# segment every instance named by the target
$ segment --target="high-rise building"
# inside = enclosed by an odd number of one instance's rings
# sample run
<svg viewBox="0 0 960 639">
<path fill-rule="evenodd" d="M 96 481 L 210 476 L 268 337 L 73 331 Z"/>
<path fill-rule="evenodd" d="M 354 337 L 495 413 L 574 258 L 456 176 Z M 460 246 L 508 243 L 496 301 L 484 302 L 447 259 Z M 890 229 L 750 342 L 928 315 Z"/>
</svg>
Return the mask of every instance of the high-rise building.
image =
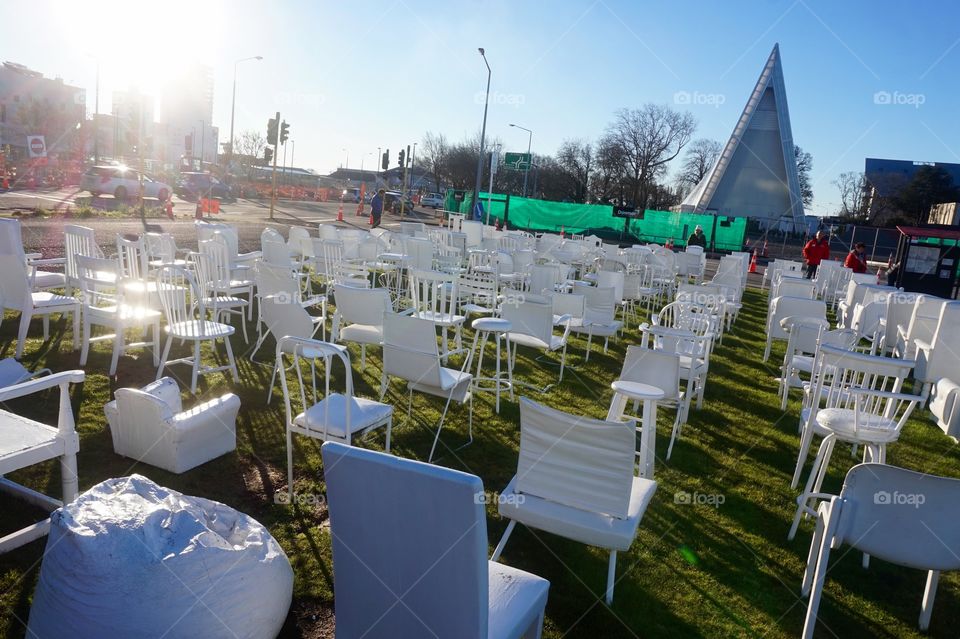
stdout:
<svg viewBox="0 0 960 639">
<path fill-rule="evenodd" d="M 212 126 L 214 81 L 211 67 L 197 63 L 183 66 L 176 75 L 169 78 L 162 90 L 160 120 L 163 124 L 166 150 L 164 161 L 177 164 L 182 157 L 198 159 L 202 156 L 204 162 L 216 162 L 219 143 L 217 127 Z"/>
</svg>

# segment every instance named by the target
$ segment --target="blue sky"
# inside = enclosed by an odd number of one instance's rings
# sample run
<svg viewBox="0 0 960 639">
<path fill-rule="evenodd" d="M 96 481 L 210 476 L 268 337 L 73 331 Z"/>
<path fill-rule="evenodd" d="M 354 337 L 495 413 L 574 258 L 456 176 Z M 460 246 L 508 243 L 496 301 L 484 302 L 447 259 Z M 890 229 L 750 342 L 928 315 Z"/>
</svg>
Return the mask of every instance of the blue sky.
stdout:
<svg viewBox="0 0 960 639">
<path fill-rule="evenodd" d="M 814 213 L 833 213 L 839 201 L 831 181 L 842 171 L 862 170 L 864 156 L 960 163 L 960 127 L 957 72 L 960 67 L 960 6 L 944 2 L 761 0 L 631 2 L 610 0 L 448 0 L 220 2 L 197 0 L 188 3 L 36 2 L 1 5 L 5 58 L 86 87 L 91 110 L 95 73 L 94 54 L 102 57 L 101 110 L 108 110 L 111 90 L 137 83 L 148 92 L 163 69 L 192 59 L 211 64 L 215 73 L 214 119 L 224 141 L 228 134 L 233 60 L 259 54 L 265 60 L 241 64 L 235 129 L 262 128 L 277 109 L 291 124 L 297 163 L 325 173 L 344 163 L 348 148 L 351 167 L 374 165 L 377 146 L 388 147 L 394 164 L 397 150 L 432 129 L 455 141 L 479 130 L 486 70 L 476 48 L 483 45 L 493 71 L 488 134 L 504 141 L 507 150 L 526 150 L 526 133 L 507 127 L 511 121 L 532 129 L 534 151 L 551 154 L 565 138 L 597 139 L 617 109 L 656 102 L 691 111 L 699 123 L 696 136 L 726 140 L 774 43 L 780 43 L 795 142 L 814 155 Z M 676 104 L 677 94 L 686 92 L 691 104 Z"/>
</svg>

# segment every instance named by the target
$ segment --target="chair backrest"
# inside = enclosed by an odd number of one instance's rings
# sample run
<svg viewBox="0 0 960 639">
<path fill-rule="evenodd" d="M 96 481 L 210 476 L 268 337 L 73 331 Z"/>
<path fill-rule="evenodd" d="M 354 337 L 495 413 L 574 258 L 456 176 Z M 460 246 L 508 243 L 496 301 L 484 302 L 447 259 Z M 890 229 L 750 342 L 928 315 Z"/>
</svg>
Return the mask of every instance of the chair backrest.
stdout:
<svg viewBox="0 0 960 639">
<path fill-rule="evenodd" d="M 940 313 L 931 347 L 931 357 L 941 357 L 956 362 L 960 365 L 960 328 L 960 302 L 954 301 L 942 304 Z M 956 373 L 960 373 L 959 368 Z"/>
<path fill-rule="evenodd" d="M 0 254 L 9 255 L 13 255 L 19 257 L 22 263 L 25 263 L 26 259 L 22 241 L 20 220 L 12 218 L 0 218 Z"/>
<path fill-rule="evenodd" d="M 322 448 L 331 528 L 337 631 L 345 637 L 387 638 L 427 636 L 486 639 L 488 635 L 488 582 L 486 517 L 481 478 L 454 470 L 328 441 Z"/>
<path fill-rule="evenodd" d="M 891 400 L 876 393 L 900 393 L 905 380 L 915 362 L 855 352 L 829 345 L 822 345 L 819 350 L 814 367 L 809 396 L 818 407 L 851 409 L 859 415 L 866 414 L 882 416 L 899 421 L 898 428 L 904 424 L 915 404 L 894 396 Z M 861 395 L 850 390 L 871 390 L 871 395 Z M 811 422 L 816 418 L 816 409 L 808 414 Z"/>
<path fill-rule="evenodd" d="M 118 260 L 78 255 L 76 256 L 80 288 L 84 307 L 102 307 L 122 304 L 121 287 L 117 286 L 120 276 L 120 268 Z"/>
<path fill-rule="evenodd" d="M 427 312 L 440 315 L 447 314 L 452 315 L 456 313 L 456 306 L 458 302 L 457 277 L 452 274 L 428 270 L 414 270 L 409 272 L 410 290 L 413 307 L 419 312 Z"/>
<path fill-rule="evenodd" d="M 895 346 L 901 326 L 905 332 L 908 328 L 913 314 L 914 308 L 921 294 L 910 292 L 898 292 L 887 297 L 887 309 L 885 315 L 884 347 L 887 351 Z"/>
<path fill-rule="evenodd" d="M 931 295 L 921 295 L 916 299 L 906 335 L 908 341 L 920 339 L 929 343 L 933 342 L 942 306 L 947 300 Z"/>
<path fill-rule="evenodd" d="M 512 325 L 511 333 L 530 336 L 540 340 L 546 344 L 550 344 L 553 336 L 553 304 L 529 300 L 524 300 L 514 304 L 504 303 L 501 308 L 501 317 L 510 321 Z"/>
<path fill-rule="evenodd" d="M 308 335 L 304 336 L 280 333 L 275 333 L 278 337 L 276 348 L 276 358 L 281 364 L 281 383 L 284 399 L 287 424 L 292 424 L 297 415 L 326 398 L 338 395 L 347 399 L 353 398 L 353 383 L 349 352 L 345 346 L 313 339 Z M 339 360 L 343 366 L 344 393 L 331 392 L 331 381 L 333 377 L 333 360 Z M 331 401 L 326 401 L 324 405 L 321 424 L 317 432 L 325 440 L 330 420 Z M 343 402 L 345 432 L 350 433 L 352 401 Z M 305 383 L 301 365 L 301 359 L 310 362 L 311 379 Z M 291 383 L 284 372 L 289 369 L 295 370 L 296 388 L 291 392 Z M 316 378 L 318 370 L 325 377 L 322 386 L 318 386 Z M 315 423 L 305 419 L 302 428 L 312 429 Z M 312 390 L 313 404 L 307 402 L 308 389 Z M 338 406 L 333 406 L 331 410 L 338 411 Z M 322 388 L 322 395 L 318 394 Z"/>
<path fill-rule="evenodd" d="M 65 259 L 64 270 L 68 285 L 73 286 L 79 286 L 78 273 L 75 257 L 77 255 L 86 255 L 94 257 L 104 257 L 96 242 L 93 229 L 76 225 L 64 225 L 64 251 Z"/>
<path fill-rule="evenodd" d="M 260 237 L 261 245 L 264 241 L 279 242 L 285 242 L 282 236 L 278 230 L 272 227 L 266 227 L 261 233 Z"/>
<path fill-rule="evenodd" d="M 339 285 L 334 292 L 334 296 L 337 312 L 343 322 L 371 326 L 382 326 L 384 313 L 392 311 L 392 307 L 389 292 L 385 289 L 371 289 Z"/>
<path fill-rule="evenodd" d="M 929 410 L 936 419 L 939 427 L 946 433 L 955 439 L 960 433 L 960 396 L 960 386 L 955 381 L 944 377 L 932 385 L 930 396 Z"/>
<path fill-rule="evenodd" d="M 264 261 L 258 261 L 255 266 L 255 280 L 257 292 L 261 297 L 270 296 L 284 296 L 292 302 L 300 301 L 301 297 L 298 277 L 289 266 L 272 264 Z"/>
<path fill-rule="evenodd" d="M 529 288 L 529 292 L 539 295 L 552 293 L 556 290 L 556 286 L 565 281 L 565 268 L 555 264 L 545 264 L 543 265 L 534 265 L 530 267 Z"/>
<path fill-rule="evenodd" d="M 215 234 L 210 240 L 200 241 L 198 245 L 200 255 L 205 256 L 207 260 L 197 263 L 199 284 L 205 291 L 212 291 L 225 292 L 230 290 L 231 274 L 231 265 L 228 247 L 221 234 Z"/>
<path fill-rule="evenodd" d="M 383 316 L 383 369 L 385 374 L 394 376 L 428 386 L 438 387 L 442 385 L 440 374 L 440 362 L 435 324 L 428 320 L 386 312 Z"/>
<path fill-rule="evenodd" d="M 274 231 L 274 235 L 267 235 L 266 230 L 261 237 L 261 242 L 262 260 L 271 264 L 293 266 L 294 262 L 289 248 L 287 244 L 279 234 Z"/>
<path fill-rule="evenodd" d="M 960 480 L 912 471 L 883 464 L 869 463 L 856 465 L 847 474 L 840 496 L 842 503 L 837 535 L 858 550 L 894 564 L 922 570 L 960 570 L 960 559 L 956 551 L 960 544 L 960 520 L 955 516 L 960 504 Z"/>
<path fill-rule="evenodd" d="M 574 294 L 583 296 L 584 303 L 583 320 L 584 325 L 593 324 L 609 325 L 615 320 L 616 306 L 616 290 L 611 287 L 590 286 L 582 283 L 577 283 L 574 287 Z"/>
<path fill-rule="evenodd" d="M 337 227 L 333 225 L 320 223 L 318 226 L 318 235 L 321 240 L 326 240 L 335 241 L 339 239 L 339 232 Z"/>
<path fill-rule="evenodd" d="M 466 243 L 467 247 L 478 247 L 482 245 L 483 237 L 483 225 L 480 221 L 466 220 L 462 220 L 460 231 L 466 235 Z"/>
<path fill-rule="evenodd" d="M 195 320 L 192 304 L 195 300 L 201 317 L 206 317 L 205 307 L 202 296 L 198 290 L 196 281 L 192 273 L 183 267 L 168 265 L 160 268 L 157 275 L 158 293 L 168 326 Z M 198 263 L 208 258 L 202 254 L 192 254 L 192 259 Z"/>
<path fill-rule="evenodd" d="M 302 257 L 311 257 L 314 255 L 309 230 L 303 227 L 293 226 L 289 229 L 287 242 L 291 251 L 295 251 Z"/>
<path fill-rule="evenodd" d="M 664 400 L 678 400 L 680 391 L 680 358 L 677 354 L 664 351 L 659 351 L 639 346 L 633 345 L 628 347 L 619 378 L 620 380 L 648 384 L 658 388 L 664 391 Z"/>
<path fill-rule="evenodd" d="M 771 293 L 772 297 L 801 297 L 811 299 L 815 298 L 815 283 L 810 280 L 794 278 L 783 278 Z"/>
<path fill-rule="evenodd" d="M 198 235 L 198 242 L 213 239 L 214 234 L 219 233 L 223 236 L 227 244 L 231 265 L 239 253 L 239 242 L 237 230 L 234 226 L 228 224 L 211 222 L 206 222 L 196 221 L 195 225 Z"/>
<path fill-rule="evenodd" d="M 618 303 L 624 299 L 625 275 L 624 271 L 612 271 L 602 270 L 597 273 L 596 286 L 603 288 L 613 288 L 615 301 Z"/>
<path fill-rule="evenodd" d="M 433 245 L 430 240 L 406 236 L 403 238 L 404 248 L 404 253 L 407 257 L 407 262 L 406 266 L 411 270 L 419 270 L 428 271 L 432 269 L 433 265 Z"/>
<path fill-rule="evenodd" d="M 116 239 L 117 257 L 123 278 L 131 280 L 146 280 L 148 272 L 147 256 L 142 236 L 132 237 L 117 234 Z"/>
<path fill-rule="evenodd" d="M 523 396 L 520 400 L 520 446 L 516 484 L 517 492 L 589 512 L 601 513 L 620 519 L 626 518 L 632 489 L 636 435 L 634 424 L 603 421 L 570 414 L 543 405 Z"/>
<path fill-rule="evenodd" d="M 24 258 L 14 253 L 0 253 L 0 302 L 5 309 L 22 311 L 33 307 L 31 292 L 27 273 L 25 269 Z"/>
<path fill-rule="evenodd" d="M 496 305 L 498 290 L 498 281 L 492 274 L 480 272 L 463 272 L 458 277 L 458 289 L 460 302 L 474 304 L 493 309 Z"/>
<path fill-rule="evenodd" d="M 311 338 L 314 332 L 314 327 L 311 317 L 303 307 L 296 301 L 284 295 L 277 296 L 265 296 L 260 298 L 261 312 L 264 323 L 277 340 L 287 336 L 297 338 Z"/>
<path fill-rule="evenodd" d="M 169 233 L 148 232 L 143 234 L 144 249 L 148 260 L 156 260 L 162 263 L 172 263 L 176 258 L 177 247 L 173 235 Z"/>
<path fill-rule="evenodd" d="M 786 330 L 780 325 L 780 320 L 787 317 L 796 316 L 810 317 L 820 319 L 826 319 L 826 303 L 821 300 L 793 297 L 777 297 L 772 300 L 767 328 L 768 335 L 772 338 L 784 339 L 788 337 Z"/>
</svg>

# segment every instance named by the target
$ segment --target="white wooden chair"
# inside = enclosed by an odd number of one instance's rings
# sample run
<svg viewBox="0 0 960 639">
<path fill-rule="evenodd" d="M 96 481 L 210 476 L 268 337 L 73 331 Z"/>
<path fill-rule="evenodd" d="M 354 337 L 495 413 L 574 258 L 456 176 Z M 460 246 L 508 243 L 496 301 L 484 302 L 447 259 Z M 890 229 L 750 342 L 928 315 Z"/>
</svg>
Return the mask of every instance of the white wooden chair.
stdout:
<svg viewBox="0 0 960 639">
<path fill-rule="evenodd" d="M 65 291 L 68 296 L 72 295 L 74 290 L 80 288 L 79 273 L 76 262 L 76 255 L 86 255 L 92 257 L 105 257 L 96 241 L 94 230 L 90 228 L 77 225 L 64 225 L 64 256 Z"/>
<path fill-rule="evenodd" d="M 197 283 L 201 292 L 203 306 L 211 312 L 211 319 L 215 322 L 222 322 L 226 315 L 236 316 L 242 329 L 244 342 L 248 343 L 247 327 L 243 317 L 252 311 L 255 286 L 254 280 L 237 280 L 232 278 L 226 244 L 213 240 L 199 242 L 199 253 L 191 255 L 191 260 L 197 276 Z M 246 298 L 239 297 L 246 293 Z"/>
<path fill-rule="evenodd" d="M 960 436 L 960 385 L 950 379 L 943 377 L 934 384 L 931 389 L 929 409 L 938 426 L 952 439 L 956 442 Z"/>
<path fill-rule="evenodd" d="M 785 328 L 780 321 L 787 317 L 805 317 L 826 320 L 826 305 L 824 301 L 806 298 L 788 297 L 776 297 L 770 305 L 765 329 L 766 339 L 762 361 L 766 362 L 769 358 L 772 346 L 773 340 L 786 340 L 790 337 Z"/>
<path fill-rule="evenodd" d="M 463 639 L 539 639 L 550 583 L 529 573 L 486 559 L 487 535 L 483 485 L 479 477 L 454 470 L 331 442 L 321 448 L 330 514 L 337 632 L 343 636 L 388 639 L 403 637 L 437 637 Z M 405 508 L 396 508 L 407 499 Z"/>
<path fill-rule="evenodd" d="M 541 405 L 523 396 L 520 400 L 520 447 L 517 473 L 500 495 L 497 512 L 510 521 L 491 559 L 497 561 L 517 523 L 610 551 L 605 599 L 609 606 L 613 599 L 617 553 L 629 550 L 640 522 L 656 490 L 657 482 L 634 475 L 636 426 L 630 422 L 609 422 L 573 415 Z M 641 458 L 646 457 L 646 450 L 641 450 Z M 647 438 L 641 438 L 642 449 Z"/>
<path fill-rule="evenodd" d="M 15 359 L 21 359 L 23 352 L 31 320 L 36 315 L 42 316 L 45 341 L 49 339 L 49 316 L 55 313 L 64 316 L 68 314 L 72 315 L 73 333 L 73 351 L 80 347 L 80 325 L 81 303 L 77 298 L 51 293 L 47 291 L 34 292 L 30 283 L 29 275 L 20 256 L 13 254 L 0 254 L 0 320 L 2 320 L 2 312 L 6 310 L 19 311 L 21 315 L 15 352 Z"/>
<path fill-rule="evenodd" d="M 457 286 L 458 279 L 456 275 L 435 271 L 413 270 L 408 273 L 410 285 L 410 293 L 414 311 L 413 317 L 430 321 L 441 333 L 441 354 L 445 363 L 450 355 L 463 352 L 462 331 L 466 317 L 458 313 L 459 292 Z M 455 346 L 453 352 L 449 348 L 449 333 L 452 329 Z"/>
<path fill-rule="evenodd" d="M 40 253 L 25 253 L 22 240 L 22 231 L 20 220 L 13 218 L 0 218 L 0 254 L 12 254 L 17 256 L 22 264 L 21 268 L 27 271 L 29 284 L 32 291 L 40 291 L 63 287 L 67 280 L 65 273 L 54 272 L 40 269 L 39 267 L 48 266 L 65 266 L 65 260 L 61 258 L 53 258 L 43 259 Z"/>
</svg>

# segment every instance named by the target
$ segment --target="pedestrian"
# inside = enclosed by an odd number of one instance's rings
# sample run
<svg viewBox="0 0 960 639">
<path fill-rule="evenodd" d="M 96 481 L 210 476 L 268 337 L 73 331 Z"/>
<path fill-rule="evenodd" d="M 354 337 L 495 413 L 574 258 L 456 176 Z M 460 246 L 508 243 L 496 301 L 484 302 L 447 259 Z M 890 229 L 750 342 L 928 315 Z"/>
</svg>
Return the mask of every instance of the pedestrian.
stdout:
<svg viewBox="0 0 960 639">
<path fill-rule="evenodd" d="M 802 253 L 806 266 L 805 278 L 812 279 L 815 277 L 818 267 L 822 260 L 829 259 L 829 241 L 822 230 L 818 230 L 813 238 L 809 240 L 803 248 Z"/>
<path fill-rule="evenodd" d="M 380 226 L 383 209 L 385 190 L 381 187 L 371 200 L 371 215 L 373 222 L 372 229 Z"/>
<path fill-rule="evenodd" d="M 853 250 L 849 252 L 844 262 L 844 267 L 851 269 L 853 273 L 857 273 L 861 274 L 867 272 L 867 263 L 865 255 L 865 245 L 862 241 L 855 244 L 855 245 Z"/>
<path fill-rule="evenodd" d="M 701 225 L 696 225 L 694 232 L 689 237 L 687 241 L 687 246 L 698 246 L 706 249 L 706 239 Z"/>
</svg>

